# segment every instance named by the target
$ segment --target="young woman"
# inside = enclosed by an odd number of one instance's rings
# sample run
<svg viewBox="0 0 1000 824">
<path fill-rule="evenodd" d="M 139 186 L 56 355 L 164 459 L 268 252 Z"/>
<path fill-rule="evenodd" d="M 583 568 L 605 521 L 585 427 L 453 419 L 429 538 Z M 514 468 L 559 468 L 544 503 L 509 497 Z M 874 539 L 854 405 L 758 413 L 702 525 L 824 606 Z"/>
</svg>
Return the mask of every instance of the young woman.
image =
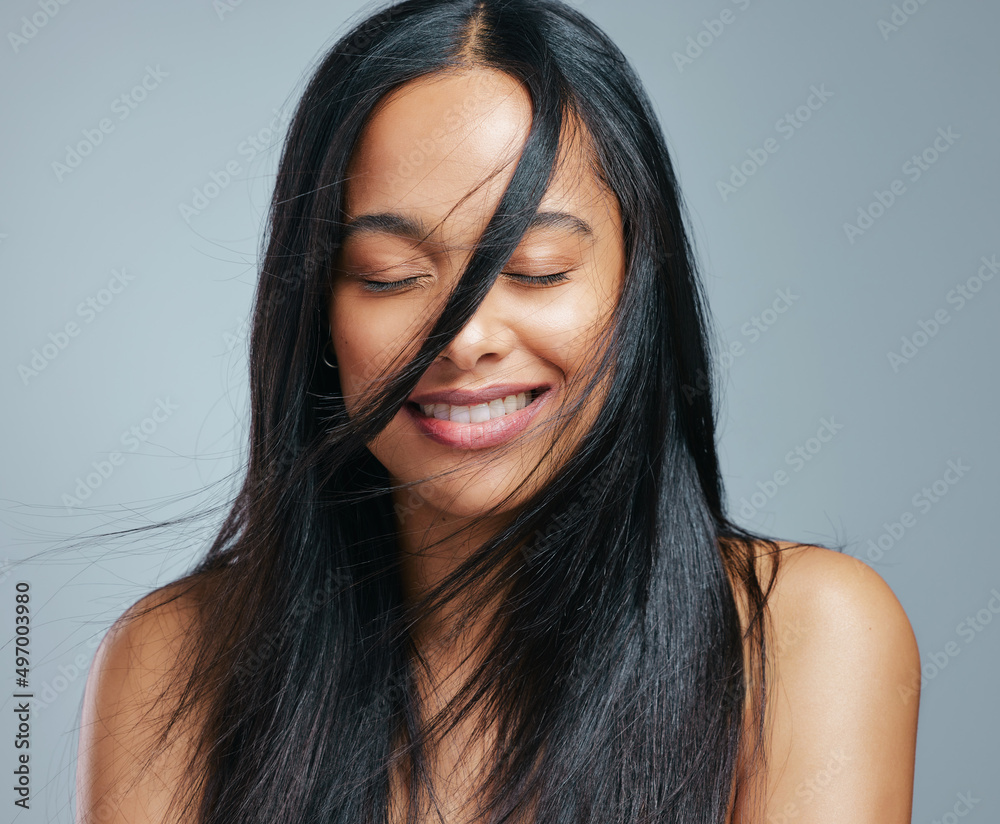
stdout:
<svg viewBox="0 0 1000 824">
<path fill-rule="evenodd" d="M 618 49 L 592 23 L 559 0 L 408 0 L 362 24 L 329 50 L 300 101 L 281 158 L 255 307 L 251 343 L 251 444 L 245 483 L 207 556 L 189 575 L 137 602 L 106 635 L 88 677 L 77 772 L 80 822 L 679 822 L 904 823 L 910 819 L 917 704 L 899 697 L 919 675 L 919 657 L 907 617 L 885 583 L 863 563 L 822 547 L 771 541 L 727 520 L 716 453 L 708 320 L 665 142 L 639 82 Z"/>
</svg>

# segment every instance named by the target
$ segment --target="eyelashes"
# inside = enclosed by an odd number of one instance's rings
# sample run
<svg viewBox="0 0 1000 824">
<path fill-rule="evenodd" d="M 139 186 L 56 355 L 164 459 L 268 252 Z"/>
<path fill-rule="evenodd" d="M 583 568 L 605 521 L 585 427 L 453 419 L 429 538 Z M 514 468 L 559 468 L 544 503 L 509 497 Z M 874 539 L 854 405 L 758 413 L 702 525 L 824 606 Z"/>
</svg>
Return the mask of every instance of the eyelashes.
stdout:
<svg viewBox="0 0 1000 824">
<path fill-rule="evenodd" d="M 568 271 L 557 273 L 535 276 L 511 273 L 503 273 L 510 277 L 514 278 L 520 282 L 536 283 L 546 285 L 568 280 Z"/>
<path fill-rule="evenodd" d="M 396 281 L 379 281 L 362 278 L 360 282 L 365 290 L 375 292 L 380 292 L 397 291 L 403 288 L 407 285 L 418 280 L 418 277 L 411 277 Z"/>
<path fill-rule="evenodd" d="M 400 291 L 419 281 L 422 276 L 414 276 L 394 281 L 379 281 L 362 277 L 361 282 L 364 289 L 373 292 L 391 292 Z M 536 276 L 506 272 L 501 274 L 513 279 L 517 282 L 529 285 L 549 285 L 568 280 L 569 269 L 568 271 Z"/>
</svg>

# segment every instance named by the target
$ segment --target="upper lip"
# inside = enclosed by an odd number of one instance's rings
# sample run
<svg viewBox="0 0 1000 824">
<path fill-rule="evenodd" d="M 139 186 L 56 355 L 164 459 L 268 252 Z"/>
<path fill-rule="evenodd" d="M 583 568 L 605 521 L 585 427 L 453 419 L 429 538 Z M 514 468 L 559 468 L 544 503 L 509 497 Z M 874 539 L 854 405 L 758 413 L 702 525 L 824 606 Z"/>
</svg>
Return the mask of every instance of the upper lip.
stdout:
<svg viewBox="0 0 1000 824">
<path fill-rule="evenodd" d="M 459 389 L 418 392 L 411 395 L 408 400 L 421 405 L 441 403 L 456 406 L 469 406 L 485 403 L 495 399 L 528 392 L 533 389 L 544 389 L 548 386 L 543 384 L 511 383 L 493 385 L 476 390 L 465 390 Z"/>
</svg>

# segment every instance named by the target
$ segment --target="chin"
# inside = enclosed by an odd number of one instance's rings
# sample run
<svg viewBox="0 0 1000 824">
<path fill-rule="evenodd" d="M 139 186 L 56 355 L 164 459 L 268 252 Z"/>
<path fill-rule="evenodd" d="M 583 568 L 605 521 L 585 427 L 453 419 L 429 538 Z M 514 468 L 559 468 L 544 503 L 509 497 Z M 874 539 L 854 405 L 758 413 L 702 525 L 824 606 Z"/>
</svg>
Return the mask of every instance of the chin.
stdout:
<svg viewBox="0 0 1000 824">
<path fill-rule="evenodd" d="M 446 517 L 471 518 L 485 514 L 491 507 L 498 506 L 509 493 L 517 493 L 524 487 L 524 480 L 519 461 L 497 461 L 496 465 L 474 466 L 475 459 L 470 459 L 470 467 L 456 469 L 452 466 L 427 464 L 422 474 L 403 471 L 399 475 L 388 466 L 389 473 L 394 483 L 407 482 L 415 484 L 408 490 L 402 490 L 397 494 L 402 505 L 415 515 L 422 506 L 429 506 Z M 522 494 L 515 494 L 513 499 L 506 501 L 495 514 L 500 514 L 513 508 L 522 498 Z"/>
</svg>

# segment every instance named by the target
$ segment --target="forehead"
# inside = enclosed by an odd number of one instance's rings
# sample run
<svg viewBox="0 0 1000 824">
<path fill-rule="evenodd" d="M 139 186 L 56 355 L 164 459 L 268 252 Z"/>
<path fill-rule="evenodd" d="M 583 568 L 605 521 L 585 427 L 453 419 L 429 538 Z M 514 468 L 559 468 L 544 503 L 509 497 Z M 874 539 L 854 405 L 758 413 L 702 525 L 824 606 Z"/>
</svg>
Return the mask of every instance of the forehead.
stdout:
<svg viewBox="0 0 1000 824">
<path fill-rule="evenodd" d="M 360 215 L 395 213 L 409 218 L 410 228 L 431 230 L 430 238 L 449 245 L 471 246 L 482 232 L 512 176 L 531 125 L 531 103 L 528 93 L 518 80 L 495 70 L 477 69 L 454 73 L 440 73 L 414 80 L 387 95 L 376 108 L 361 135 L 352 156 L 345 185 L 345 209 L 349 221 Z M 556 172 L 540 204 L 538 213 L 559 213 L 564 218 L 541 218 L 536 231 L 582 237 L 580 223 L 598 234 L 618 226 L 617 201 L 595 173 L 592 150 L 586 130 L 579 122 L 568 117 L 564 118 Z"/>
</svg>

